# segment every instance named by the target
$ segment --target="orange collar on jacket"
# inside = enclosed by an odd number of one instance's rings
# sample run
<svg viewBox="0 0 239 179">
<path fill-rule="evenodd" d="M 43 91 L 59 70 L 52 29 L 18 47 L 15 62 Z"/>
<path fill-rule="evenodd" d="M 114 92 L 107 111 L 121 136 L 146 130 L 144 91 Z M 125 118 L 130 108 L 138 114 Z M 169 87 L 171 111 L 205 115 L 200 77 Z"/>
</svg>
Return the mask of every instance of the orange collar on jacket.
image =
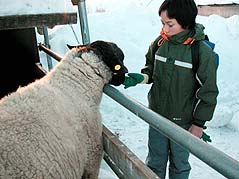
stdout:
<svg viewBox="0 0 239 179">
<path fill-rule="evenodd" d="M 196 40 L 190 37 L 186 39 L 183 44 L 186 45 L 191 44 Z"/>
<path fill-rule="evenodd" d="M 158 42 L 158 46 L 161 46 L 162 45 L 164 41 L 169 41 L 169 39 L 165 32 L 164 33 L 163 27 L 160 33 L 161 37 L 162 37 Z M 183 44 L 186 45 L 191 44 L 196 40 L 190 37 L 186 39 Z"/>
<path fill-rule="evenodd" d="M 160 33 L 161 37 L 162 37 L 158 42 L 157 44 L 159 48 L 163 43 L 165 41 L 169 41 L 169 39 L 165 32 L 164 33 L 163 27 Z"/>
<path fill-rule="evenodd" d="M 169 41 L 169 39 L 165 32 L 164 33 L 163 27 L 160 33 L 161 37 L 165 40 Z"/>
</svg>

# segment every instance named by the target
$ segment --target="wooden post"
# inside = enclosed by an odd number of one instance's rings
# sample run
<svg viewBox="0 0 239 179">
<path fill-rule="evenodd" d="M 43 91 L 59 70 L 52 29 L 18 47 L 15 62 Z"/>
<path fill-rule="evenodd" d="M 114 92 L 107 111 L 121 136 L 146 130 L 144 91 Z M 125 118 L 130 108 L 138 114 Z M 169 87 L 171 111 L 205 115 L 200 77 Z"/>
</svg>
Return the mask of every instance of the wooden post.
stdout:
<svg viewBox="0 0 239 179">
<path fill-rule="evenodd" d="M 131 179 L 135 178 L 140 179 L 161 179 L 149 168 L 129 149 L 119 140 L 117 136 L 116 136 L 108 129 L 103 124 L 103 141 L 104 149 L 105 153 L 104 158 L 107 164 L 110 166 L 117 176 L 123 179 Z"/>
</svg>

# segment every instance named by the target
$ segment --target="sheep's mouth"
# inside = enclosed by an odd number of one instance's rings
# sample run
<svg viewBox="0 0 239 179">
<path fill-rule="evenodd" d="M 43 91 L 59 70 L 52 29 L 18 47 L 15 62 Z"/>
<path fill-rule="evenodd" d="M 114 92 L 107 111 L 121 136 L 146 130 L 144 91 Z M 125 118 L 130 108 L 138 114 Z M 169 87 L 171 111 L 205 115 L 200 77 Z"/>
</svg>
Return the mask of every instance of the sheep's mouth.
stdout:
<svg viewBox="0 0 239 179">
<path fill-rule="evenodd" d="M 113 75 L 111 80 L 110 83 L 111 84 L 117 86 L 121 85 L 121 83 L 122 85 L 125 79 L 125 74 L 121 74 L 123 75 Z"/>
<path fill-rule="evenodd" d="M 128 73 L 128 70 L 124 65 L 122 66 L 118 64 L 119 65 L 115 65 L 114 69 L 112 70 L 113 74 L 112 78 L 110 82 L 110 84 L 117 86 L 121 85 L 121 83 L 122 85 L 125 79 L 125 74 Z"/>
</svg>

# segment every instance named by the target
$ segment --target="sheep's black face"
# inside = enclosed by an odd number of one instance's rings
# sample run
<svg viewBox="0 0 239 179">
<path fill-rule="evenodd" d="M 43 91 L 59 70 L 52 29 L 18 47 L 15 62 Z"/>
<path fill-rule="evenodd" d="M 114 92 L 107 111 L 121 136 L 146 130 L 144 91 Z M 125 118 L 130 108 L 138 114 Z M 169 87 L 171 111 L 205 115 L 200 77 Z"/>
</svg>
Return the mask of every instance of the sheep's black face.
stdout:
<svg viewBox="0 0 239 179">
<path fill-rule="evenodd" d="M 115 43 L 102 41 L 96 41 L 92 43 L 91 42 L 90 47 L 96 50 L 102 58 L 103 60 L 106 64 L 111 70 L 113 72 L 113 76 L 111 81 L 110 84 L 117 86 L 121 85 L 124 81 L 125 79 L 125 75 L 128 71 L 123 62 L 124 58 L 124 55 L 122 51 Z"/>
<path fill-rule="evenodd" d="M 73 48 L 74 47 L 82 48 L 82 51 L 92 50 L 96 53 L 96 55 L 100 56 L 105 63 L 111 70 L 113 74 L 110 84 L 117 86 L 122 85 L 125 79 L 125 75 L 128 71 L 123 62 L 124 58 L 124 55 L 122 51 L 115 43 L 98 40 L 99 41 L 92 42 L 92 43 L 87 45 L 83 45 L 73 46 L 67 45 L 69 49 Z"/>
</svg>

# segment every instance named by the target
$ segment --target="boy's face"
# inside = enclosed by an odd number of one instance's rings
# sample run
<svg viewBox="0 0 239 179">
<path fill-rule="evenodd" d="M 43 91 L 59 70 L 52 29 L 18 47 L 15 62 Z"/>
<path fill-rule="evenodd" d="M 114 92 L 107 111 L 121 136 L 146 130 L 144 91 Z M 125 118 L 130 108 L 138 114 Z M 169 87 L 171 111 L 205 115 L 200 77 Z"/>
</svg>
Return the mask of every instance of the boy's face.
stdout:
<svg viewBox="0 0 239 179">
<path fill-rule="evenodd" d="M 162 11 L 160 17 L 161 17 L 161 21 L 163 25 L 163 30 L 165 34 L 169 37 L 170 37 L 179 33 L 185 30 L 186 29 L 183 29 L 179 23 L 178 23 L 176 19 L 169 19 L 167 15 L 167 11 Z"/>
</svg>

